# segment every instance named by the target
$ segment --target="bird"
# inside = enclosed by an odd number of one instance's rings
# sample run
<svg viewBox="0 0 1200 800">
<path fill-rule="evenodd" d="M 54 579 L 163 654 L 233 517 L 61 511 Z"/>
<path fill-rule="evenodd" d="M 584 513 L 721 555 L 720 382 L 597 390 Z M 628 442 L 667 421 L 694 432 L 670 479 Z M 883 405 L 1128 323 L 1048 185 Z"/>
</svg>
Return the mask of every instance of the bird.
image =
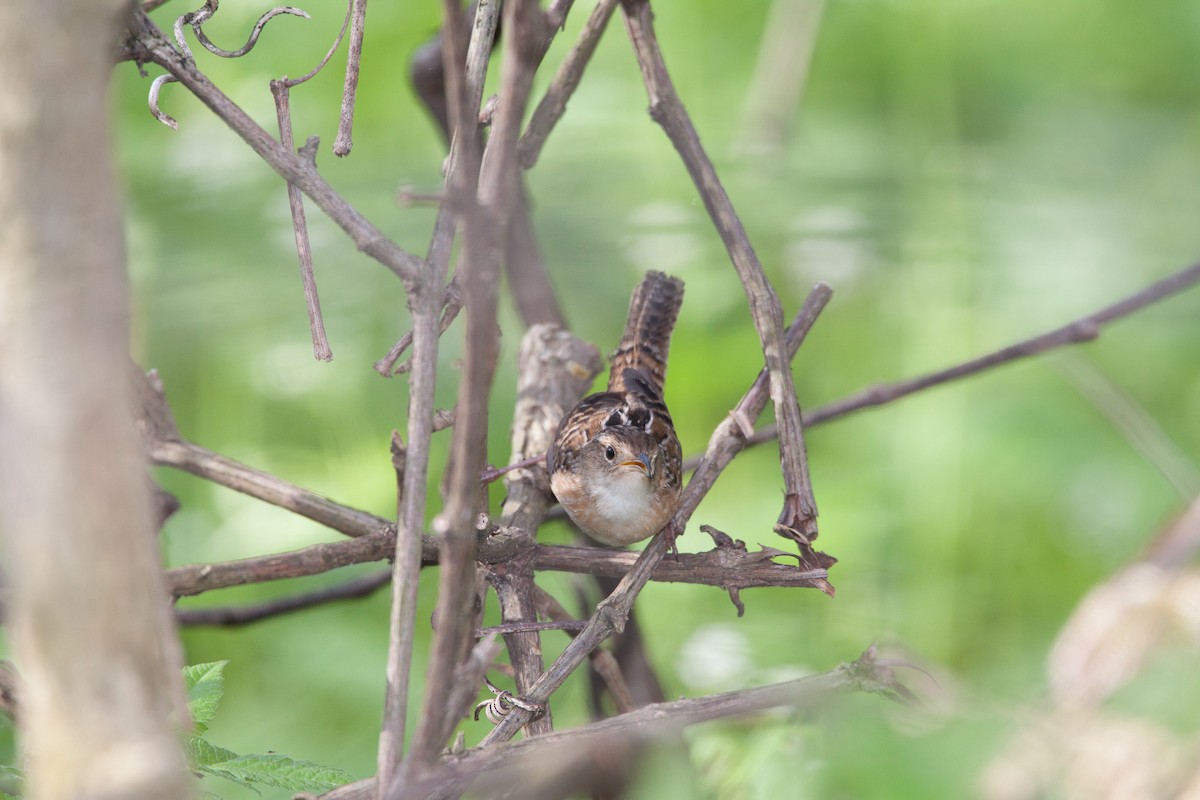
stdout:
<svg viewBox="0 0 1200 800">
<path fill-rule="evenodd" d="M 649 271 L 632 293 L 624 334 L 613 354 L 607 390 L 586 396 L 561 420 L 547 456 L 551 490 L 576 525 L 596 541 L 611 547 L 623 547 L 650 537 L 666 525 L 680 505 L 682 478 L 682 449 L 663 392 L 670 340 L 683 300 L 684 281 L 657 271 Z"/>
</svg>

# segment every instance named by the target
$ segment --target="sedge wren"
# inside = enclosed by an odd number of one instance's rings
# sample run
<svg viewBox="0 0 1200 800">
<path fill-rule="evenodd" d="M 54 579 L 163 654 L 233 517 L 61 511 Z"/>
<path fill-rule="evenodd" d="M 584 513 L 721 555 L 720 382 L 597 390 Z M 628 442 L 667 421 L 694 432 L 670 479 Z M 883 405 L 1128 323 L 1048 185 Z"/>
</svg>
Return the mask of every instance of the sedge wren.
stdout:
<svg viewBox="0 0 1200 800">
<path fill-rule="evenodd" d="M 663 398 L 663 390 L 670 339 L 682 303 L 684 288 L 682 280 L 651 270 L 633 292 L 624 333 L 613 356 L 607 391 L 586 396 L 560 423 L 547 456 L 551 489 L 571 518 L 587 535 L 611 547 L 628 545 L 651 536 L 665 526 L 680 505 L 682 474 L 682 449 Z"/>
</svg>

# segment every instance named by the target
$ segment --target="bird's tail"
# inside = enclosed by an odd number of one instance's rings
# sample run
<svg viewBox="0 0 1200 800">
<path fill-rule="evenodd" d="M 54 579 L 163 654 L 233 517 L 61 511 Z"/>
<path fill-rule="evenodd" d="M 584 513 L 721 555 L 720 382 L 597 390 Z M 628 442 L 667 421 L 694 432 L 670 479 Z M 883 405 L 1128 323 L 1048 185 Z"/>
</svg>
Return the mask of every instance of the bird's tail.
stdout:
<svg viewBox="0 0 1200 800">
<path fill-rule="evenodd" d="M 618 348 L 612 353 L 612 363 L 608 389 L 614 392 L 625 392 L 633 388 L 626 385 L 626 370 L 635 370 L 661 395 L 663 390 L 671 335 L 679 314 L 684 294 L 683 280 L 655 271 L 649 271 L 632 293 L 626 326 Z"/>
</svg>

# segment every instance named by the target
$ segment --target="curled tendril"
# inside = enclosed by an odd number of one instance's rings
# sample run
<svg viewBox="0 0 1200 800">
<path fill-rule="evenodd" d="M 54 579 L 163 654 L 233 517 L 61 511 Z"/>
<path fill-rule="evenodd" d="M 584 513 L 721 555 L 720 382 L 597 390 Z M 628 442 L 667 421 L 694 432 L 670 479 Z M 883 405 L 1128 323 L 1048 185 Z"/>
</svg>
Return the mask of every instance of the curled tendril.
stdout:
<svg viewBox="0 0 1200 800">
<path fill-rule="evenodd" d="M 178 129 L 178 122 L 173 118 L 164 112 L 160 110 L 158 103 L 160 90 L 163 85 L 170 82 L 176 82 L 177 79 L 168 74 L 163 74 L 156 78 L 152 83 L 149 92 L 149 107 L 151 112 L 155 118 L 165 125 L 173 129 Z"/>
<path fill-rule="evenodd" d="M 178 17 L 173 26 L 174 37 L 177 45 L 188 61 L 194 62 L 194 56 L 184 37 L 184 25 L 190 25 L 198 41 L 210 52 L 220 57 L 229 58 L 237 58 L 249 53 L 256 44 L 263 28 L 268 21 L 274 17 L 284 14 L 310 19 L 309 14 L 302 10 L 291 6 L 284 6 L 273 8 L 262 15 L 255 24 L 245 45 L 234 51 L 227 51 L 215 45 L 202 30 L 202 25 L 214 15 L 219 5 L 219 0 L 206 0 L 201 8 Z M 160 109 L 158 103 L 159 94 L 164 84 L 177 81 L 173 76 L 163 75 L 154 80 L 149 91 L 149 107 L 155 118 L 172 129 L 178 129 L 178 122 Z"/>
<path fill-rule="evenodd" d="M 210 52 L 220 57 L 229 58 L 241 57 L 253 49 L 265 24 L 274 17 L 284 14 L 310 19 L 309 14 L 302 10 L 291 6 L 276 7 L 263 14 L 256 23 L 245 45 L 234 51 L 227 51 L 214 44 L 202 30 L 202 25 L 214 15 L 218 7 L 219 0 L 207 0 L 201 8 L 183 15 L 176 19 L 173 29 L 176 42 L 182 51 L 191 61 L 195 59 L 185 40 L 183 29 L 185 25 L 190 25 L 198 41 Z"/>
<path fill-rule="evenodd" d="M 532 703 L 514 695 L 506 690 L 500 690 L 492 684 L 485 678 L 486 687 L 496 696 L 476 704 L 474 711 L 474 719 L 478 721 L 481 711 L 485 713 L 488 720 L 497 726 L 513 708 L 518 707 L 539 716 L 545 712 L 545 706 Z"/>
</svg>

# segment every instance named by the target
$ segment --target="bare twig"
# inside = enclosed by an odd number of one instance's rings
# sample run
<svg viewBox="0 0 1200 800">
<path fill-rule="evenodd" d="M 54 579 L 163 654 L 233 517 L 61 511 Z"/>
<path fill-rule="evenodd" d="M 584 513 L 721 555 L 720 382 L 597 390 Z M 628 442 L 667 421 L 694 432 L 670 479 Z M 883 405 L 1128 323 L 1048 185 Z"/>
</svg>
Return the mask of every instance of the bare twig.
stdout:
<svg viewBox="0 0 1200 800">
<path fill-rule="evenodd" d="M 394 549 L 395 533 L 386 529 L 356 539 L 318 544 L 290 552 L 217 563 L 185 565 L 167 570 L 167 583 L 174 596 L 178 597 L 198 594 L 220 588 L 319 574 L 348 565 L 382 560 L 390 556 Z"/>
<path fill-rule="evenodd" d="M 314 77 L 327 65 L 343 39 L 350 22 L 352 6 L 348 4 L 346 14 L 339 32 L 322 58 L 309 72 L 298 78 L 288 78 L 284 76 L 281 80 L 287 87 L 291 88 L 306 82 Z"/>
<path fill-rule="evenodd" d="M 599 0 L 574 46 L 564 59 L 542 99 L 533 113 L 519 144 L 519 153 L 522 169 L 530 169 L 535 165 L 547 138 L 565 111 L 567 103 L 577 87 L 587 64 L 590 60 L 619 0 Z"/>
<path fill-rule="evenodd" d="M 366 0 L 351 0 L 351 19 L 349 44 L 342 102 L 338 130 L 333 150 L 334 154 L 339 157 L 348 156 L 352 147 L 352 130 L 356 96 L 360 67 L 365 24 Z"/>
<path fill-rule="evenodd" d="M 1195 263 L 1117 302 L 1067 324 L 945 369 L 897 382 L 871 386 L 842 399 L 811 410 L 804 415 L 805 426 L 814 426 L 840 418 L 869 407 L 884 405 L 928 388 L 957 380 L 1025 358 L 1031 357 L 1061 347 L 1097 339 L 1104 326 L 1200 283 L 1200 263 Z M 770 441 L 777 436 L 777 427 L 773 425 L 762 428 L 746 444 L 752 445 Z"/>
<path fill-rule="evenodd" d="M 314 273 L 311 248 L 301 192 L 295 184 L 287 182 L 287 192 L 308 315 L 315 359 L 328 362 L 333 357 L 326 335 Z M 290 150 L 295 148 L 291 121 L 288 84 L 281 80 L 272 80 L 269 85 L 275 99 L 281 143 Z"/>
<path fill-rule="evenodd" d="M 536 622 L 526 621 L 505 623 L 476 629 L 473 635 L 480 637 L 492 634 L 508 634 L 563 630 L 568 632 L 581 630 L 586 624 L 585 620 L 568 619 L 568 620 L 545 622 Z"/>
<path fill-rule="evenodd" d="M 485 484 L 492 483 L 507 474 L 515 470 L 533 467 L 544 461 L 545 457 L 545 451 L 541 451 L 532 456 L 526 457 L 502 467 L 493 467 L 489 465 L 481 475 L 481 482 Z"/>
<path fill-rule="evenodd" d="M 156 372 L 144 373 L 131 363 L 130 376 L 137 399 L 137 423 L 150 458 L 157 465 L 174 467 L 272 504 L 287 509 L 352 537 L 360 537 L 392 527 L 388 520 L 335 502 L 272 475 L 240 463 L 187 441 L 181 436 L 166 401 L 162 384 Z"/>
<path fill-rule="evenodd" d="M 200 72 L 193 61 L 176 49 L 142 10 L 134 10 L 124 45 L 126 57 L 142 63 L 148 62 L 157 64 L 190 90 L 237 134 L 269 165 L 285 179 L 297 186 L 355 242 L 359 249 L 389 268 L 405 282 L 406 288 L 410 288 L 424 262 L 391 241 L 343 198 L 321 177 L 310 161 L 284 147 L 227 97 Z"/>
<path fill-rule="evenodd" d="M 155 464 L 174 467 L 301 515 L 349 536 L 360 537 L 391 527 L 392 523 L 383 518 L 336 502 L 265 472 L 255 469 L 186 441 L 162 441 L 151 445 L 151 456 Z"/>
<path fill-rule="evenodd" d="M 618 713 L 625 713 L 637 707 L 614 653 L 604 648 L 597 648 L 589 654 L 591 666 L 603 681 Z M 578 627 L 574 626 L 582 621 L 573 619 L 567 611 L 552 595 L 535 585 L 534 592 L 539 614 L 562 624 L 572 623 L 572 627 L 565 628 L 572 637 L 586 626 L 586 620 Z"/>
<path fill-rule="evenodd" d="M 770 376 L 765 368 L 728 417 L 719 425 L 712 435 L 706 452 L 689 482 L 684 504 L 697 503 L 714 483 L 721 472 L 745 446 L 749 427 L 766 406 Z M 785 356 L 789 364 L 817 317 L 832 295 L 831 287 L 820 282 L 812 291 L 786 333 Z M 800 566 L 809 569 L 828 569 L 837 560 L 810 547 L 800 547 Z M 833 595 L 833 586 L 826 581 L 821 581 L 818 587 L 828 594 Z"/>
<path fill-rule="evenodd" d="M 176 620 L 180 625 L 197 626 L 238 626 L 340 600 L 362 598 L 370 595 L 390 582 L 391 570 L 387 569 L 358 577 L 339 584 L 243 606 L 175 609 Z"/>
<path fill-rule="evenodd" d="M 654 32 L 651 9 L 647 0 L 622 0 L 626 23 L 650 99 L 650 113 L 671 140 L 687 168 L 725 246 L 749 300 L 751 314 L 760 337 L 770 380 L 770 392 L 780 429 L 780 458 L 785 487 L 785 500 L 775 531 L 795 540 L 802 551 L 808 551 L 817 535 L 817 511 L 808 472 L 801 414 L 786 353 L 782 307 L 757 258 L 744 229 L 684 107 L 675 91 Z"/>
<path fill-rule="evenodd" d="M 153 80 L 149 91 L 148 102 L 149 108 L 153 116 L 165 125 L 173 129 L 178 129 L 178 122 L 174 118 L 162 111 L 159 106 L 159 98 L 162 86 L 168 83 L 176 82 L 175 78 L 168 74 L 164 74 L 159 76 Z"/>
<path fill-rule="evenodd" d="M 413 330 L 402 336 L 384 357 L 375 362 L 374 369 L 386 378 L 409 372 L 413 366 L 412 359 L 396 365 L 397 360 L 413 343 Z M 443 335 L 456 318 L 463 306 L 461 292 L 453 279 L 443 292 L 440 304 L 442 310 L 438 328 L 438 335 Z M 431 248 L 429 257 L 431 261 L 437 258 L 449 259 L 449 251 L 453 240 L 455 221 L 453 214 L 447 214 L 444 224 L 440 211 L 435 230 L 434 244 Z"/>
<path fill-rule="evenodd" d="M 552 287 L 534 234 L 527 201 L 522 193 L 519 204 L 514 202 L 509 210 L 504 261 L 510 288 L 525 326 L 543 323 L 565 324 L 563 314 Z M 450 135 L 444 100 L 447 93 L 439 90 L 446 75 L 433 76 L 423 67 L 413 75 L 414 86 L 432 114 Z M 546 11 L 543 36 L 531 58 L 539 64 L 573 4 L 572 0 L 558 0 Z M 386 355 L 375 363 L 375 369 L 386 377 L 407 372 L 410 367 L 409 362 L 396 363 L 411 344 L 411 332 L 401 337 Z M 443 334 L 463 308 L 463 301 L 457 274 L 447 286 L 444 294 L 441 327 Z M 477 51 L 473 45 L 467 56 L 467 74 L 483 73 L 490 50 L 481 48 Z M 472 86 L 472 92 L 466 106 L 477 110 L 482 97 L 482 83 L 469 82 Z M 427 62 L 427 56 L 421 54 L 421 62 Z"/>
</svg>

